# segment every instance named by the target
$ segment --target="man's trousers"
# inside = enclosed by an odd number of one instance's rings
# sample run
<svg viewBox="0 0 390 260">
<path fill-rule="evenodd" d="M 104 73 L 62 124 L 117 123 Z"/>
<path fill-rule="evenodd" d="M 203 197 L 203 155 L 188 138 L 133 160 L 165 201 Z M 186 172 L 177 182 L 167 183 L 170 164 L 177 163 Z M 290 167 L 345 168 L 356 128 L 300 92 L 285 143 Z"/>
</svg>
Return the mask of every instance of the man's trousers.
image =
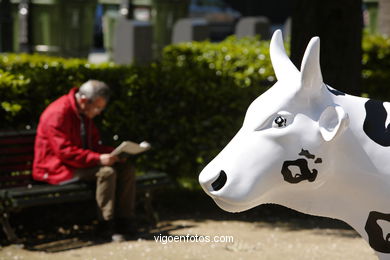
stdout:
<svg viewBox="0 0 390 260">
<path fill-rule="evenodd" d="M 133 217 L 135 205 L 135 180 L 134 169 L 130 163 L 127 162 L 123 163 L 117 163 L 112 166 L 100 166 L 89 168 L 75 170 L 74 176 L 79 178 L 82 181 L 96 181 L 96 200 L 98 208 L 98 216 L 100 220 L 108 221 L 117 218 L 127 219 Z"/>
</svg>

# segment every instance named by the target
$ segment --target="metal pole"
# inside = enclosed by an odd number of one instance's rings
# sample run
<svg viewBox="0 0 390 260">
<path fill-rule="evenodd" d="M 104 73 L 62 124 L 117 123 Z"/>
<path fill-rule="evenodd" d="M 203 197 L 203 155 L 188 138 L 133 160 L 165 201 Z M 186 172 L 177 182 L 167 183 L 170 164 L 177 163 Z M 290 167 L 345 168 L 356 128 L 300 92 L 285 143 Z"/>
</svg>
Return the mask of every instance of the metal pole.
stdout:
<svg viewBox="0 0 390 260">
<path fill-rule="evenodd" d="M 18 7 L 19 30 L 19 44 L 20 52 L 25 52 L 29 53 L 31 51 L 29 39 L 29 19 L 30 13 L 29 0 L 21 0 Z"/>
</svg>

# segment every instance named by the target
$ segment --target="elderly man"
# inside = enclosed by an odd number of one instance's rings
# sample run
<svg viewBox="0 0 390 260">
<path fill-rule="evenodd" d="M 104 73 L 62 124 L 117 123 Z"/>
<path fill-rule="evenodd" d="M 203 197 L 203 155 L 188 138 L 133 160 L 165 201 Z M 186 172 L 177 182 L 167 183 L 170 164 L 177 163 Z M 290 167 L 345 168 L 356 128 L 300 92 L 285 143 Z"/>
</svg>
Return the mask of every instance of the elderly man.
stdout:
<svg viewBox="0 0 390 260">
<path fill-rule="evenodd" d="M 33 179 L 51 184 L 59 185 L 78 180 L 91 181 L 96 181 L 96 199 L 100 223 L 99 227 L 106 234 L 113 235 L 115 231 L 114 226 L 114 216 L 116 225 L 120 227 L 120 231 L 129 231 L 132 226 L 131 222 L 133 218 L 135 191 L 135 182 L 134 171 L 130 164 L 121 160 L 116 156 L 110 154 L 113 148 L 101 144 L 98 130 L 92 119 L 103 111 L 107 104 L 110 94 L 110 89 L 105 83 L 95 80 L 89 80 L 77 88 L 71 89 L 69 93 L 56 100 L 47 107 L 40 118 L 35 143 L 35 152 L 33 168 Z"/>
</svg>

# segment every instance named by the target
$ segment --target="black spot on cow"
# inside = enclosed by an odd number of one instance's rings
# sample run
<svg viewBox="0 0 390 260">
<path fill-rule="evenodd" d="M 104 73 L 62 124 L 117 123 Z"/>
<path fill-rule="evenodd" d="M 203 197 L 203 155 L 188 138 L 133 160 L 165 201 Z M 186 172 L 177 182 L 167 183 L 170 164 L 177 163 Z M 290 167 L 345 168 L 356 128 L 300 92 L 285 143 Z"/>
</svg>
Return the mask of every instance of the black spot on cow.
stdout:
<svg viewBox="0 0 390 260">
<path fill-rule="evenodd" d="M 389 222 L 390 222 L 390 214 L 381 213 L 376 211 L 371 211 L 369 214 L 365 227 L 365 231 L 367 232 L 369 244 L 375 250 L 382 253 L 390 253 L 390 235 L 388 232 L 385 237 L 384 239 L 384 236 L 383 231 L 379 224 L 378 225 L 378 220 L 383 220 Z"/>
<path fill-rule="evenodd" d="M 333 94 L 337 96 L 345 96 L 345 93 L 342 92 L 338 90 L 330 88 L 329 86 L 326 86 L 329 91 Z"/>
<path fill-rule="evenodd" d="M 322 159 L 321 158 L 317 158 L 314 163 L 318 164 L 321 163 L 322 163 Z"/>
<path fill-rule="evenodd" d="M 382 146 L 386 147 L 390 146 L 390 124 L 386 126 L 385 124 L 387 117 L 387 112 L 384 107 L 383 102 L 374 100 L 369 100 L 365 103 L 366 117 L 363 126 L 364 131 L 369 138 L 378 144 Z"/>
<path fill-rule="evenodd" d="M 305 157 L 309 159 L 314 159 L 315 157 L 316 156 L 312 154 L 307 150 L 301 149 L 301 152 L 298 154 Z"/>
<path fill-rule="evenodd" d="M 312 182 L 316 179 L 318 172 L 315 168 L 311 171 L 308 167 L 308 163 L 306 159 L 301 158 L 293 161 L 285 161 L 283 164 L 281 172 L 283 176 L 285 181 L 295 184 L 305 180 Z M 292 172 L 290 169 L 291 166 L 298 166 L 299 168 L 299 172 Z"/>
</svg>

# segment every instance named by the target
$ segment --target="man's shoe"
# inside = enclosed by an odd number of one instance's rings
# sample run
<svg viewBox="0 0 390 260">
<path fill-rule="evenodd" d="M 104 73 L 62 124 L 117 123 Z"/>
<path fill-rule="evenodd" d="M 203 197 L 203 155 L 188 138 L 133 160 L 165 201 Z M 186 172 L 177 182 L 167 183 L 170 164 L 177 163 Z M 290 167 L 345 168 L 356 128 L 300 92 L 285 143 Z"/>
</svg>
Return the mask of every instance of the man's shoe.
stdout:
<svg viewBox="0 0 390 260">
<path fill-rule="evenodd" d="M 118 218 L 115 222 L 115 231 L 120 234 L 135 235 L 138 233 L 135 223 L 134 219 L 130 218 Z"/>
<path fill-rule="evenodd" d="M 116 232 L 115 231 L 115 224 L 113 220 L 108 220 L 110 221 L 100 221 L 98 224 L 97 231 L 97 235 L 105 240 L 110 240 L 113 242 L 121 242 L 125 240 L 123 235 Z"/>
</svg>

